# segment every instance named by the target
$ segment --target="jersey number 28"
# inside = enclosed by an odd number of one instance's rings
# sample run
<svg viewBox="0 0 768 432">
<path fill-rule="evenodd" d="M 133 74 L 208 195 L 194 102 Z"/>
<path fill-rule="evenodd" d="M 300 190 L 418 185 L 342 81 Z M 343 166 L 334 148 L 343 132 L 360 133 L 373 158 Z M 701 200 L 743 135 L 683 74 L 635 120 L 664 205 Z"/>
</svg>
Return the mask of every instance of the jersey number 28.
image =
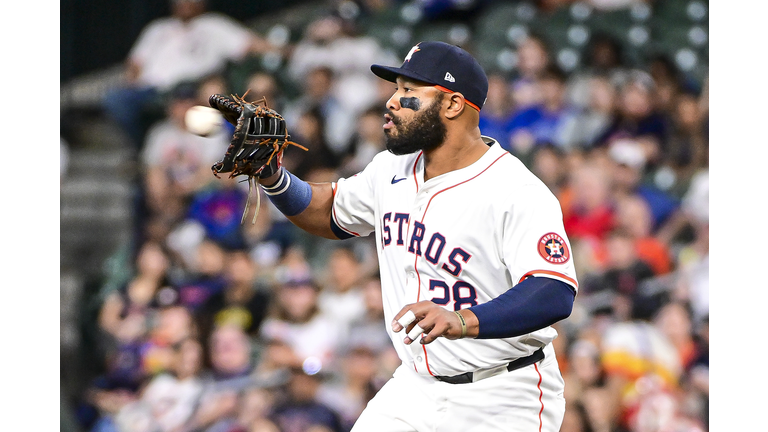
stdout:
<svg viewBox="0 0 768 432">
<path fill-rule="evenodd" d="M 447 283 L 442 280 L 430 279 L 429 290 L 434 292 L 437 287 L 443 289 L 443 297 L 433 297 L 431 301 L 440 305 L 447 305 L 450 301 L 454 301 L 454 310 L 457 311 L 463 308 L 463 305 L 473 306 L 477 305 L 477 297 L 475 288 L 471 285 L 463 281 L 456 281 L 451 288 Z"/>
</svg>

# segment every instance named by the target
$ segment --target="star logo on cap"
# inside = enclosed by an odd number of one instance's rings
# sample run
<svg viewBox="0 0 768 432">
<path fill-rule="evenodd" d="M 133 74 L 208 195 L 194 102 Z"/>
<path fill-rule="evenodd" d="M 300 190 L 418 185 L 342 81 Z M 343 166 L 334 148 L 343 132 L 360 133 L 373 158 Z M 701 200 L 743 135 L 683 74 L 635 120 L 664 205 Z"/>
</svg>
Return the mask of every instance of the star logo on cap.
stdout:
<svg viewBox="0 0 768 432">
<path fill-rule="evenodd" d="M 403 61 L 408 62 L 411 60 L 412 55 L 416 52 L 420 51 L 420 50 L 417 44 L 416 46 L 413 46 Z"/>
</svg>

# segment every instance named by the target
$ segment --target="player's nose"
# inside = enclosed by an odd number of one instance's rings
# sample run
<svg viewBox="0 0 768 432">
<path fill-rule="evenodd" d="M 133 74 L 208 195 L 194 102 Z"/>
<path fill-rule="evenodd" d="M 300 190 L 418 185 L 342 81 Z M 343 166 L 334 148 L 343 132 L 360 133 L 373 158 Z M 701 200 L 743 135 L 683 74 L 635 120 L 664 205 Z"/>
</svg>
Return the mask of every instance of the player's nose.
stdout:
<svg viewBox="0 0 768 432">
<path fill-rule="evenodd" d="M 394 93 L 389 99 L 386 104 L 387 109 L 394 111 L 394 110 L 398 110 L 400 109 L 399 98 L 396 97 L 397 93 Z"/>
</svg>

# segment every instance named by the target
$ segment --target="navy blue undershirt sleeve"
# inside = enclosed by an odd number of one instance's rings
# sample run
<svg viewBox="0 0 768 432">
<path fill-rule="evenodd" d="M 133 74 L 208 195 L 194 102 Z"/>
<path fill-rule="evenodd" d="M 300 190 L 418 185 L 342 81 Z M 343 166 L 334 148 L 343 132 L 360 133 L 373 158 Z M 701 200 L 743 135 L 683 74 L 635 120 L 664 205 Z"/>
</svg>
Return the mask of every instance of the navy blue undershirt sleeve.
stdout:
<svg viewBox="0 0 768 432">
<path fill-rule="evenodd" d="M 335 222 L 331 216 L 330 225 L 331 229 L 338 239 L 343 240 L 348 239 L 354 237 L 354 235 L 348 233 L 341 229 Z"/>
<path fill-rule="evenodd" d="M 486 303 L 468 308 L 477 316 L 479 323 L 479 330 L 478 339 L 506 338 L 523 335 L 548 326 L 566 318 L 571 314 L 575 297 L 575 291 L 571 286 L 561 281 L 545 277 L 529 277 L 498 297 Z"/>
</svg>

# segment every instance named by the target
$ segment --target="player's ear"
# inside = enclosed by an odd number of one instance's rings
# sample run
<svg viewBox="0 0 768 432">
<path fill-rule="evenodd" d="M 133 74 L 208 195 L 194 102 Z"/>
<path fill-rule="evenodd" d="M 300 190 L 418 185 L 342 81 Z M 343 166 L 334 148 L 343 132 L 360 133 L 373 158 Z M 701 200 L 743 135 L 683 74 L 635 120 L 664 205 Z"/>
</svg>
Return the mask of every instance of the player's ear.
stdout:
<svg viewBox="0 0 768 432">
<path fill-rule="evenodd" d="M 455 93 L 447 93 L 443 103 L 447 106 L 445 117 L 449 119 L 453 119 L 459 116 L 464 110 L 466 106 L 466 102 L 462 94 L 454 92 Z"/>
</svg>

